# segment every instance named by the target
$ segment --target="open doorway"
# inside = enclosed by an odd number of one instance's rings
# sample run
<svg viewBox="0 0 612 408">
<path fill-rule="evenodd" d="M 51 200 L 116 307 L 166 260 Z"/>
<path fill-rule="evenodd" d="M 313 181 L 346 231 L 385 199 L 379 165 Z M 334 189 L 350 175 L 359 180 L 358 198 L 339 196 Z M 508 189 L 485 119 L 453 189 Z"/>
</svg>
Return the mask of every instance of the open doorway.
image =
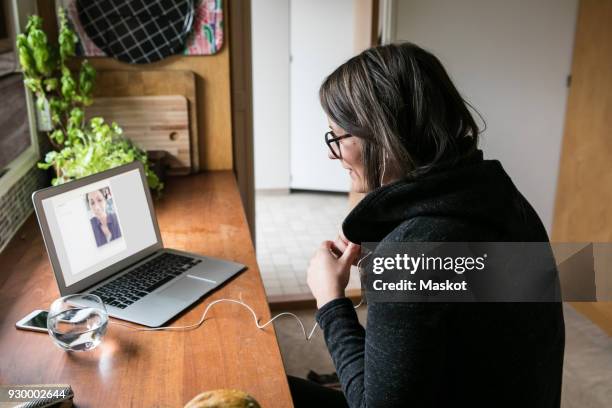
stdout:
<svg viewBox="0 0 612 408">
<path fill-rule="evenodd" d="M 350 208 L 348 191 L 350 183 L 348 173 L 335 161 L 329 159 L 323 136 L 328 129 L 327 120 L 318 100 L 318 91 L 323 79 L 338 66 L 360 51 L 372 45 L 370 35 L 362 35 L 371 31 L 374 7 L 379 2 L 372 0 L 339 0 L 331 2 L 324 0 L 267 0 L 252 2 L 253 85 L 255 172 L 256 243 L 258 260 L 268 295 L 272 297 L 283 296 L 310 297 L 310 292 L 306 285 L 306 270 L 311 256 L 322 241 L 335 238 L 343 220 Z M 348 287 L 358 289 L 359 283 L 356 275 Z"/>
</svg>

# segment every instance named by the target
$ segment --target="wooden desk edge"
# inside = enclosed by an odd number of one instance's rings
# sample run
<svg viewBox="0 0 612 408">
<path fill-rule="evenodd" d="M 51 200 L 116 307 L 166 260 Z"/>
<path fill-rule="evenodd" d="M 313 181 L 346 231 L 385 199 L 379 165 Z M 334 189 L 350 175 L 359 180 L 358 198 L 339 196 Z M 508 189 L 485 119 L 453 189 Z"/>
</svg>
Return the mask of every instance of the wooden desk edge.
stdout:
<svg viewBox="0 0 612 408">
<path fill-rule="evenodd" d="M 14 329 L 14 321 L 30 310 L 27 306 L 36 301 L 23 298 L 22 294 L 33 281 L 46 283 L 51 282 L 56 285 L 44 247 L 40 251 L 43 242 L 33 213 L 15 235 L 0 255 L 0 265 L 4 265 L 0 275 L 0 292 L 2 296 L 0 312 L 4 321 L 0 325 L 5 332 L 0 338 L 5 341 L 9 338 L 14 338 L 14 332 L 5 333 Z M 237 201 L 240 214 L 231 214 L 239 218 L 234 224 L 239 226 L 240 243 L 245 259 L 251 259 L 250 268 L 256 270 L 249 272 L 250 278 L 257 288 L 256 292 L 263 293 L 263 298 L 258 303 L 258 310 L 268 316 L 257 316 L 265 319 L 271 315 L 270 306 L 265 296 L 265 291 L 259 268 L 256 262 L 255 252 L 246 221 L 246 217 L 239 194 L 234 174 L 230 171 L 214 171 L 183 177 L 174 177 L 168 180 L 168 187 L 174 182 L 178 184 L 198 182 L 219 193 L 227 194 L 227 199 Z M 272 394 L 274 403 L 270 404 L 269 398 L 261 398 L 263 406 L 293 406 L 284 369 L 274 380 L 278 393 Z M 0 373 L 0 382 L 11 383 L 27 374 L 17 372 L 10 373 L 4 365 Z M 266 355 L 265 359 L 279 360 L 282 370 L 282 358 L 273 325 L 268 332 L 273 335 L 275 355 Z M 83 398 L 83 394 L 76 393 L 74 402 L 90 404 L 95 399 L 93 395 Z M 4 345 L 5 351 L 20 347 L 12 343 Z M 105 386 L 98 384 L 95 391 L 103 390 Z M 178 188 L 174 186 L 167 189 L 167 194 Z M 32 270 L 31 274 L 20 274 L 24 270 Z M 262 377 L 260 372 L 253 373 L 257 378 Z M 206 303 L 206 297 L 196 304 Z M 124 364 L 136 364 L 138 361 L 131 361 Z M 55 286 L 52 291 L 46 292 L 58 292 Z M 241 364 L 236 356 L 236 365 Z M 185 385 L 177 384 L 182 390 Z M 16 365 L 7 362 L 9 367 Z"/>
</svg>

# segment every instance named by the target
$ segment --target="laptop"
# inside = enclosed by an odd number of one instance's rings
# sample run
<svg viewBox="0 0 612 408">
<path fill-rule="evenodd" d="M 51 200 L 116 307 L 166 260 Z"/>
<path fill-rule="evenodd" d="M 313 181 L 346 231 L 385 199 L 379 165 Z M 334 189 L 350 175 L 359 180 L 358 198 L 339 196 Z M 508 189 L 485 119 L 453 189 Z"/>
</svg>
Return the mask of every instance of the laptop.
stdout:
<svg viewBox="0 0 612 408">
<path fill-rule="evenodd" d="M 163 246 L 143 166 L 138 160 L 134 162 L 61 185 L 36 191 L 32 197 L 35 210 L 52 267 L 62 296 L 77 293 L 91 293 L 99 296 L 103 301 L 110 316 L 151 327 L 159 327 L 245 268 L 242 264 L 167 248 Z"/>
</svg>

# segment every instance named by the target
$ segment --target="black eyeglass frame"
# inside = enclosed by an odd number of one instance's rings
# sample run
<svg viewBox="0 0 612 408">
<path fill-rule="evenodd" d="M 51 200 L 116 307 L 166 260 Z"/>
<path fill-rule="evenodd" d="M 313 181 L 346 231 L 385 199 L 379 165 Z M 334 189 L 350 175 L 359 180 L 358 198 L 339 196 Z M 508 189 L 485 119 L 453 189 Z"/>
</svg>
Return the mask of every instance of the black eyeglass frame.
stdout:
<svg viewBox="0 0 612 408">
<path fill-rule="evenodd" d="M 342 159 L 341 150 L 339 141 L 354 136 L 350 134 L 347 134 L 339 136 L 335 136 L 334 131 L 329 131 L 324 134 L 325 141 L 329 149 L 335 158 Z M 332 146 L 332 142 L 336 144 L 338 150 L 337 154 Z"/>
</svg>

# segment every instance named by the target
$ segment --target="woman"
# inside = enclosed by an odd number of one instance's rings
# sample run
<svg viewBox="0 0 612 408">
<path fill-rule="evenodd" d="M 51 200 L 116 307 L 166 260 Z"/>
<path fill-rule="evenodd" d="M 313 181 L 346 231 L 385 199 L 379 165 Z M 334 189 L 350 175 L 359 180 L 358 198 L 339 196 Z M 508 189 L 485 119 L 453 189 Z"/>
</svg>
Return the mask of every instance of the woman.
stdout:
<svg viewBox="0 0 612 408">
<path fill-rule="evenodd" d="M 361 242 L 466 242 L 549 241 L 546 232 L 536 213 L 516 188 L 498 161 L 486 160 L 477 148 L 478 128 L 466 105 L 437 58 L 415 45 L 407 43 L 369 49 L 340 66 L 323 83 L 320 90 L 321 104 L 328 117 L 330 129 L 326 136 L 330 157 L 349 171 L 353 191 L 369 193 L 345 219 L 338 240 L 324 242 L 311 261 L 308 271 L 308 283 L 319 308 L 316 318 L 322 330 L 342 386 L 343 394 L 291 377 L 290 384 L 296 406 L 406 407 L 459 406 L 559 407 L 560 401 L 564 340 L 564 325 L 561 303 L 369 303 L 366 330 L 359 323 L 351 301 L 344 296 L 351 264 L 356 262 Z"/>
<path fill-rule="evenodd" d="M 107 212 L 108 206 L 107 200 L 102 189 L 86 193 L 86 201 L 88 209 L 92 212 L 94 216 L 90 220 L 96 241 L 96 245 L 99 247 L 111 241 L 121 237 L 121 232 L 116 215 L 112 212 Z"/>
</svg>

